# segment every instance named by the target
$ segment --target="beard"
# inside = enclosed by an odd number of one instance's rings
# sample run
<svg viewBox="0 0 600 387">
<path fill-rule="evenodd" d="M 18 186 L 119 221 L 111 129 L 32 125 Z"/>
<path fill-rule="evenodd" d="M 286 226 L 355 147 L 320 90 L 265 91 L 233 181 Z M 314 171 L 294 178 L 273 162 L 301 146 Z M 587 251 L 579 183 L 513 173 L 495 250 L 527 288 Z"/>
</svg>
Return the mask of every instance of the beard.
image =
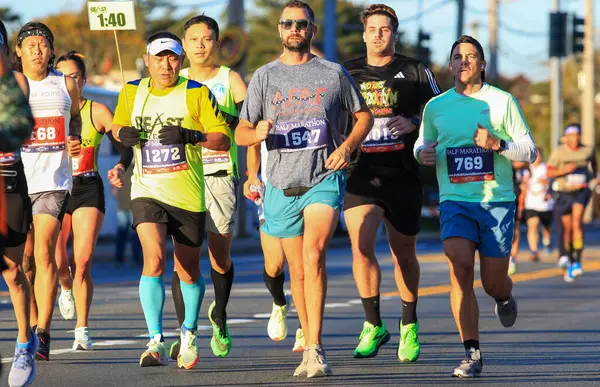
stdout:
<svg viewBox="0 0 600 387">
<path fill-rule="evenodd" d="M 282 38 L 282 43 L 284 47 L 288 50 L 292 52 L 304 52 L 309 50 L 310 44 L 310 40 L 302 37 L 298 35 L 290 35 L 285 42 Z M 290 38 L 297 38 L 293 40 Z"/>
</svg>

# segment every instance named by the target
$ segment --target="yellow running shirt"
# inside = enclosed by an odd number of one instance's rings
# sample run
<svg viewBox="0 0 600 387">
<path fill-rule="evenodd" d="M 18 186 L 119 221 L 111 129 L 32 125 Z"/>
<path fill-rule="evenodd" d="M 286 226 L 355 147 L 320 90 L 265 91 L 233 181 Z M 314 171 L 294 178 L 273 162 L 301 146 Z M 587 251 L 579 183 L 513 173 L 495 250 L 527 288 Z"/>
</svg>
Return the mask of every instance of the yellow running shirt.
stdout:
<svg viewBox="0 0 600 387">
<path fill-rule="evenodd" d="M 216 100 L 207 87 L 180 76 L 177 85 L 164 90 L 150 89 L 151 79 L 145 78 L 128 83 L 120 94 L 114 117 L 113 124 L 125 126 L 133 126 L 144 132 L 143 138 L 148 138 L 134 147 L 135 169 L 132 179 L 131 198 L 150 198 L 174 207 L 193 212 L 205 212 L 203 167 L 202 163 L 202 147 L 190 144 L 182 145 L 161 145 L 158 139 L 158 131 L 165 125 L 179 125 L 187 129 L 201 131 L 205 133 L 222 133 L 230 137 L 230 132 L 218 108 Z M 132 120 L 128 115 L 127 103 L 131 112 Z M 127 92 L 128 101 L 126 103 L 125 88 Z"/>
<path fill-rule="evenodd" d="M 73 176 L 89 176 L 98 173 L 97 161 L 98 153 L 103 137 L 103 133 L 98 132 L 93 122 L 92 113 L 92 107 L 93 101 L 87 99 L 80 111 L 82 123 L 81 136 L 81 151 L 79 156 L 72 158 L 72 172 Z"/>
</svg>

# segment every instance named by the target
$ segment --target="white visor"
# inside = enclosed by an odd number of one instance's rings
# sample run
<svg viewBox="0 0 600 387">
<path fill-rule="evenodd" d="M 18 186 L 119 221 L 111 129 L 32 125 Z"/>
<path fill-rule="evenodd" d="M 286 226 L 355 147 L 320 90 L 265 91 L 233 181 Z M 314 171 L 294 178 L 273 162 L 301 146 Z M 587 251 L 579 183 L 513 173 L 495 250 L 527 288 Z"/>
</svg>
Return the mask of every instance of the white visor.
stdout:
<svg viewBox="0 0 600 387">
<path fill-rule="evenodd" d="M 576 134 L 580 134 L 580 127 L 576 126 L 572 125 L 574 126 L 568 126 L 565 130 L 564 135 L 567 135 L 575 133 Z"/>
<path fill-rule="evenodd" d="M 147 47 L 147 53 L 153 55 L 157 55 L 161 52 L 166 50 L 174 53 L 178 55 L 181 55 L 183 51 L 181 44 L 175 40 L 170 38 L 158 38 L 150 43 Z"/>
</svg>

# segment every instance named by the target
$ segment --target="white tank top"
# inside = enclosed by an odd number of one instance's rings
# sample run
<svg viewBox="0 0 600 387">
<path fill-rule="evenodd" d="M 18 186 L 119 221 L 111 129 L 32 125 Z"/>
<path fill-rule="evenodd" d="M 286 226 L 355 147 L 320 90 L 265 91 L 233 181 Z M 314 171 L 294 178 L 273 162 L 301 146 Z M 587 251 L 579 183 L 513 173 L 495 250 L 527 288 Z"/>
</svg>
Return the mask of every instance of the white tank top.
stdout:
<svg viewBox="0 0 600 387">
<path fill-rule="evenodd" d="M 31 137 L 23 144 L 21 155 L 28 184 L 29 194 L 50 191 L 66 190 L 71 191 L 72 187 L 72 181 L 71 164 L 66 145 L 70 120 L 71 99 L 67 89 L 65 77 L 55 70 L 51 70 L 48 76 L 41 81 L 28 80 L 30 91 L 29 101 L 35 122 Z"/>
</svg>

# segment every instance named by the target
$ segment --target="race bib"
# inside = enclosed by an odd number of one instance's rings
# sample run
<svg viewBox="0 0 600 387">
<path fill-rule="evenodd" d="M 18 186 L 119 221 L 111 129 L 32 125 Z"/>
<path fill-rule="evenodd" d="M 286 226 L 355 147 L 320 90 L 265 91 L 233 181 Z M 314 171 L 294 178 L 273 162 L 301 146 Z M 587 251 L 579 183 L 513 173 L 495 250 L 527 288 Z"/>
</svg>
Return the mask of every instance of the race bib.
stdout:
<svg viewBox="0 0 600 387">
<path fill-rule="evenodd" d="M 157 174 L 170 173 L 189 169 L 187 162 L 184 144 L 170 145 L 161 145 L 158 140 L 150 140 L 141 148 L 142 156 L 142 170 L 144 174 Z"/>
<path fill-rule="evenodd" d="M 375 118 L 374 124 L 371 130 L 361 145 L 361 150 L 366 153 L 385 152 L 396 151 L 404 149 L 404 135 L 396 135 L 392 134 L 386 125 L 390 118 Z"/>
<path fill-rule="evenodd" d="M 213 164 L 228 163 L 230 159 L 229 151 L 219 151 L 211 150 L 203 147 L 202 152 L 202 160 L 205 165 Z"/>
<path fill-rule="evenodd" d="M 63 150 L 65 149 L 65 118 L 57 113 L 55 116 L 38 117 L 34 118 L 34 127 L 30 138 L 25 141 L 22 147 L 22 152 L 51 152 Z"/>
<path fill-rule="evenodd" d="M 271 149 L 277 149 L 283 152 L 295 152 L 316 149 L 326 147 L 328 142 L 328 132 L 327 121 L 324 119 L 312 119 L 304 121 L 279 123 L 275 124 L 275 131 L 271 145 Z"/>
<path fill-rule="evenodd" d="M 11 152 L 1 153 L 0 151 L 0 164 L 10 164 L 14 163 L 19 160 L 20 156 L 20 151 L 15 151 L 17 152 Z"/>
<path fill-rule="evenodd" d="M 469 147 L 447 148 L 446 151 L 448 176 L 451 183 L 465 183 L 470 182 L 495 180 L 494 171 L 494 166 L 493 151 L 474 146 Z"/>
<path fill-rule="evenodd" d="M 574 172 L 567 175 L 566 175 L 565 179 L 568 186 L 583 186 L 587 184 L 588 182 L 588 177 L 587 168 L 579 168 L 574 171 Z"/>
<path fill-rule="evenodd" d="M 94 172 L 95 157 L 94 146 L 89 147 L 81 148 L 80 156 L 72 158 L 72 176 L 78 176 L 83 175 Z"/>
</svg>

